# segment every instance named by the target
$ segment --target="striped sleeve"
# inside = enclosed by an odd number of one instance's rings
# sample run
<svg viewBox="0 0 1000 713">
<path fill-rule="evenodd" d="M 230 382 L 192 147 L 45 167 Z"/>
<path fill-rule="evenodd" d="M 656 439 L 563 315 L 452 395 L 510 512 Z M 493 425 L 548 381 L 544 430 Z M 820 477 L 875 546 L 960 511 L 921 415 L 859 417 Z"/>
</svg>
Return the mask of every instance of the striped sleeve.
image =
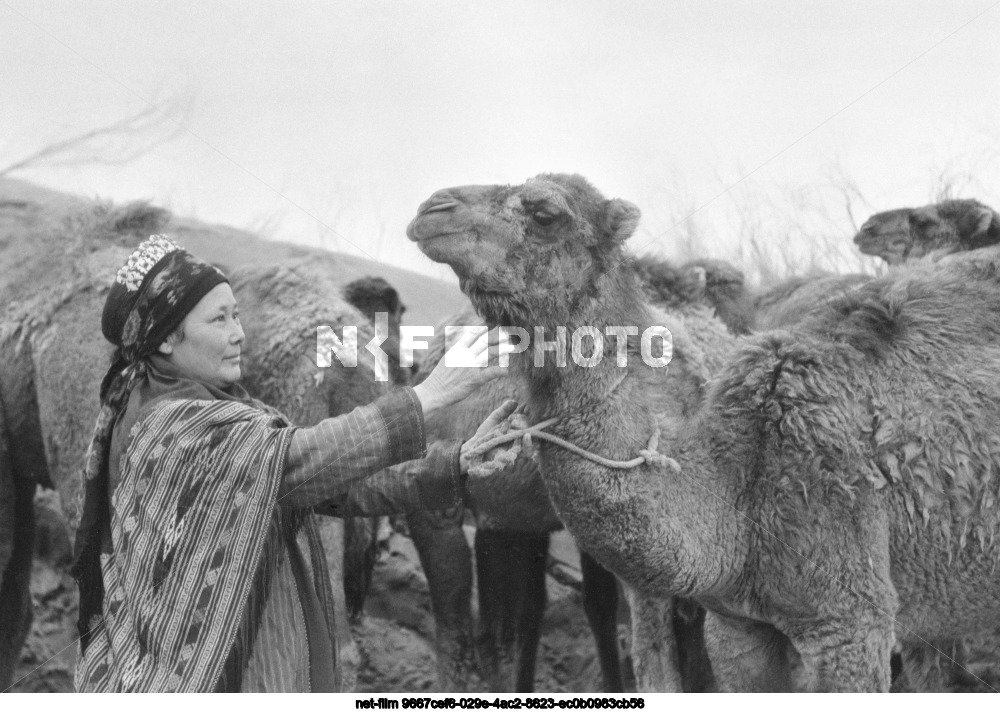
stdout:
<svg viewBox="0 0 1000 713">
<path fill-rule="evenodd" d="M 324 420 L 312 427 L 296 429 L 289 447 L 282 484 L 278 494 L 279 504 L 300 507 L 312 506 L 343 496 L 354 483 L 398 463 L 421 458 L 427 453 L 423 417 L 419 401 L 411 387 L 394 389 L 371 404 L 359 407 L 346 414 Z"/>
<path fill-rule="evenodd" d="M 440 510 L 462 505 L 462 478 L 460 474 L 459 455 L 462 443 L 459 439 L 432 443 L 425 457 L 390 467 L 366 479 L 353 483 L 342 496 L 329 499 L 313 508 L 320 515 L 347 517 L 390 515 L 425 510 Z"/>
</svg>

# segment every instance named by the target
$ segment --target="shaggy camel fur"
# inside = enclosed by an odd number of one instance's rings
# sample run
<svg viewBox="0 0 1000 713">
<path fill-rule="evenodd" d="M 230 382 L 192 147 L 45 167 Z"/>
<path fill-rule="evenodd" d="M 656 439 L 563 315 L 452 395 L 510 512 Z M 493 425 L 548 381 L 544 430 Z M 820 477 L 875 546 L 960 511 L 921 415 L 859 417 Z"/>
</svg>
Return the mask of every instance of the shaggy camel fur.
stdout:
<svg viewBox="0 0 1000 713">
<path fill-rule="evenodd" d="M 975 199 L 958 199 L 945 201 L 917 208 L 901 208 L 874 214 L 863 225 L 853 240 L 863 254 L 879 256 L 890 265 L 896 265 L 938 251 L 947 253 L 968 251 L 1000 243 L 1000 214 Z"/>
<path fill-rule="evenodd" d="M 523 457 L 511 468 L 493 476 L 489 482 L 472 483 L 471 505 L 476 515 L 475 544 L 480 613 L 476 640 L 481 673 L 490 690 L 533 691 L 535 659 L 545 605 L 545 572 L 550 533 L 563 527 L 551 506 L 535 464 Z M 741 272 L 721 261 L 702 261 L 678 267 L 657 257 L 645 256 L 626 265 L 638 276 L 650 300 L 698 322 L 709 311 L 728 316 L 731 329 L 745 330 L 750 310 Z M 454 540 L 462 545 L 454 549 L 447 579 L 436 582 L 429 576 L 430 591 L 442 590 L 434 600 L 449 604 L 447 619 L 438 614 L 437 647 L 440 685 L 447 690 L 467 687 L 472 652 L 468 633 L 472 627 L 467 595 L 471 585 L 471 566 L 461 538 L 459 521 L 452 525 Z M 605 691 L 621 691 L 624 684 L 618 650 L 616 614 L 618 592 L 614 577 L 585 552 L 581 552 L 584 609 L 595 638 Z M 660 625 L 674 628 L 683 645 L 678 648 L 680 673 L 685 691 L 711 690 L 713 684 L 700 630 L 705 613 L 689 602 L 680 602 L 674 611 L 657 611 L 655 622 L 637 620 L 643 631 L 638 643 L 649 640 Z M 460 404 L 427 420 L 430 438 L 468 438 L 475 425 L 506 399 L 522 400 L 517 380 L 505 377 L 488 384 Z M 470 307 L 438 324 L 425 357 L 425 368 L 431 368 L 444 354 L 444 325 L 482 323 Z M 651 678 L 646 656 L 638 655 L 641 680 Z M 418 548 L 423 560 L 433 542 Z M 699 377 L 706 368 L 699 356 Z"/>
<path fill-rule="evenodd" d="M 40 258 L 46 261 L 48 279 L 0 314 L 0 344 L 5 354 L 20 355 L 21 359 L 0 364 L 4 409 L 20 412 L 37 400 L 39 432 L 31 439 L 5 441 L 14 462 L 32 462 L 24 448 L 44 439 L 45 465 L 59 491 L 71 531 L 78 524 L 80 492 L 79 470 L 98 409 L 98 386 L 109 363 L 110 349 L 98 333 L 105 296 L 117 270 L 140 239 L 163 228 L 168 214 L 136 206 L 113 212 L 101 206 L 86 208 L 57 227 L 64 240 L 62 251 L 49 251 Z M 385 391 L 386 384 L 375 380 L 375 364 L 345 371 L 334 359 L 334 368 L 316 368 L 316 325 L 357 324 L 362 344 L 375 335 L 373 329 L 359 312 L 342 300 L 339 288 L 326 277 L 336 266 L 313 257 L 291 268 L 241 268 L 231 274 L 247 334 L 243 381 L 249 390 L 284 412 L 294 423 L 309 424 L 369 402 Z M 336 521 L 322 527 L 336 598 L 344 687 L 352 687 L 359 658 L 347 624 L 341 581 L 343 545 Z M 0 652 L 4 666 L 12 666 L 23 643 L 23 637 Z M 4 632 L 23 630 L 23 619 L 0 622 Z M 14 540 L 16 551 L 30 553 L 21 540 Z M 26 477 L 15 467 L 15 482 Z M 18 396 L 18 404 L 7 401 L 12 394 Z"/>
<path fill-rule="evenodd" d="M 754 331 L 767 331 L 792 325 L 806 318 L 814 312 L 824 310 L 830 303 L 840 300 L 856 288 L 872 279 L 871 275 L 857 274 L 845 275 L 821 275 L 790 278 L 756 296 L 753 301 L 754 307 Z"/>
<path fill-rule="evenodd" d="M 659 414 L 676 400 L 669 378 L 640 359 L 640 344 L 630 341 L 628 367 L 616 366 L 614 339 L 602 360 L 590 369 L 568 362 L 534 367 L 531 353 L 520 354 L 511 367 L 526 380 L 531 419 L 560 418 L 551 432 L 610 458 L 632 458 L 659 429 L 659 450 L 676 460 L 617 472 L 544 442 L 538 446 L 547 489 L 561 518 L 583 548 L 645 596 L 688 595 L 707 607 L 706 634 L 715 675 L 723 690 L 888 691 L 892 643 L 919 643 L 993 628 L 1000 599 L 997 485 L 1000 468 L 1000 389 L 994 376 L 1000 361 L 1000 264 L 972 258 L 916 267 L 874 280 L 795 327 L 745 338 L 731 354 L 695 418 L 681 422 Z M 407 233 L 431 259 L 451 265 L 480 314 L 491 324 L 547 328 L 550 340 L 557 326 L 637 326 L 664 324 L 649 310 L 632 276 L 616 268 L 640 214 L 628 201 L 606 199 L 580 176 L 542 175 L 519 186 L 470 186 L 440 190 L 423 204 Z"/>
<path fill-rule="evenodd" d="M 761 331 L 791 327 L 843 298 L 853 290 L 871 280 L 873 276 L 854 274 L 850 275 L 829 275 L 791 278 L 756 297 L 756 330 Z M 966 645 L 961 641 L 941 640 L 922 645 L 911 644 L 894 653 L 892 659 L 892 690 L 911 692 L 941 692 L 953 690 L 957 687 L 975 688 L 979 681 L 968 672 L 964 664 L 967 657 Z"/>
<path fill-rule="evenodd" d="M 889 265 L 897 265 L 933 254 L 941 255 L 985 248 L 1000 243 L 1000 213 L 971 198 L 945 201 L 917 208 L 896 209 L 875 214 L 868 219 L 853 240 L 862 253 L 879 256 Z M 893 685 L 906 689 L 929 691 L 947 690 L 952 681 L 968 686 L 975 683 L 961 664 L 965 657 L 965 645 L 959 641 L 941 641 L 925 647 L 908 647 L 903 652 L 906 675 Z M 946 658 L 938 652 L 942 650 L 952 651 Z"/>
</svg>

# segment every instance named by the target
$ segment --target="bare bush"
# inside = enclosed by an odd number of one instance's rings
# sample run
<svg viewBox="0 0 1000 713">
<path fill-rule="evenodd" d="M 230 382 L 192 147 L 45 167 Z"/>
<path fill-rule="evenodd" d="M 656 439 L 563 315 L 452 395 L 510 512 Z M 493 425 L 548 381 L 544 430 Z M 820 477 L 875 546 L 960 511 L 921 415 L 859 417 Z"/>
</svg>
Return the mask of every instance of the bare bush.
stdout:
<svg viewBox="0 0 1000 713">
<path fill-rule="evenodd" d="M 139 111 L 110 123 L 95 127 L 50 143 L 5 165 L 0 167 L 0 177 L 27 170 L 56 167 L 68 167 L 86 165 L 123 165 L 176 138 L 186 131 L 186 119 L 190 112 L 191 103 L 189 99 L 174 98 L 160 102 L 148 104 Z"/>
</svg>

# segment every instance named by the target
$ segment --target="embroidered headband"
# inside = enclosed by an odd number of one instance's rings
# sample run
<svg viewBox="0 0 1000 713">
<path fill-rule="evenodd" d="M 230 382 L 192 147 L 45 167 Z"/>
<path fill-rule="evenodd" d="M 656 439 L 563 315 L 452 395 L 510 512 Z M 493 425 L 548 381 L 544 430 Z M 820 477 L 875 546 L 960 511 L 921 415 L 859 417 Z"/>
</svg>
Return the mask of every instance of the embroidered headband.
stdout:
<svg viewBox="0 0 1000 713">
<path fill-rule="evenodd" d="M 183 249 L 164 234 L 156 234 L 143 241 L 129 257 L 127 263 L 117 271 L 116 282 L 125 286 L 128 291 L 133 292 L 138 290 L 149 272 L 167 253 Z"/>
</svg>

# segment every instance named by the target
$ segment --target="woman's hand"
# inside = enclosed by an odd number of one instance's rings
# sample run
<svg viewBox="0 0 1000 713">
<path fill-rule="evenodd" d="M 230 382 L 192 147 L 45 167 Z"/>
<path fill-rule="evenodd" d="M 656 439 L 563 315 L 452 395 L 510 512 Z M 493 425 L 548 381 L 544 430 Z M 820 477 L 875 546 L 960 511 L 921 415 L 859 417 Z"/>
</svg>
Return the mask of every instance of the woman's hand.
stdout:
<svg viewBox="0 0 1000 713">
<path fill-rule="evenodd" d="M 507 400 L 490 414 L 477 430 L 474 436 L 462 444 L 459 461 L 461 472 L 480 477 L 486 477 L 513 464 L 522 449 L 522 438 L 517 438 L 477 455 L 475 451 L 493 439 L 509 432 L 511 428 L 524 428 L 528 425 L 522 414 L 518 414 L 515 418 L 511 418 L 519 405 L 513 400 Z"/>
<path fill-rule="evenodd" d="M 464 399 L 483 384 L 504 373 L 504 367 L 488 366 L 490 354 L 508 354 L 513 352 L 514 346 L 504 339 L 497 329 L 490 331 L 484 326 L 464 327 L 457 343 L 450 348 L 422 383 L 414 387 L 425 417 L 435 410 Z"/>
</svg>

